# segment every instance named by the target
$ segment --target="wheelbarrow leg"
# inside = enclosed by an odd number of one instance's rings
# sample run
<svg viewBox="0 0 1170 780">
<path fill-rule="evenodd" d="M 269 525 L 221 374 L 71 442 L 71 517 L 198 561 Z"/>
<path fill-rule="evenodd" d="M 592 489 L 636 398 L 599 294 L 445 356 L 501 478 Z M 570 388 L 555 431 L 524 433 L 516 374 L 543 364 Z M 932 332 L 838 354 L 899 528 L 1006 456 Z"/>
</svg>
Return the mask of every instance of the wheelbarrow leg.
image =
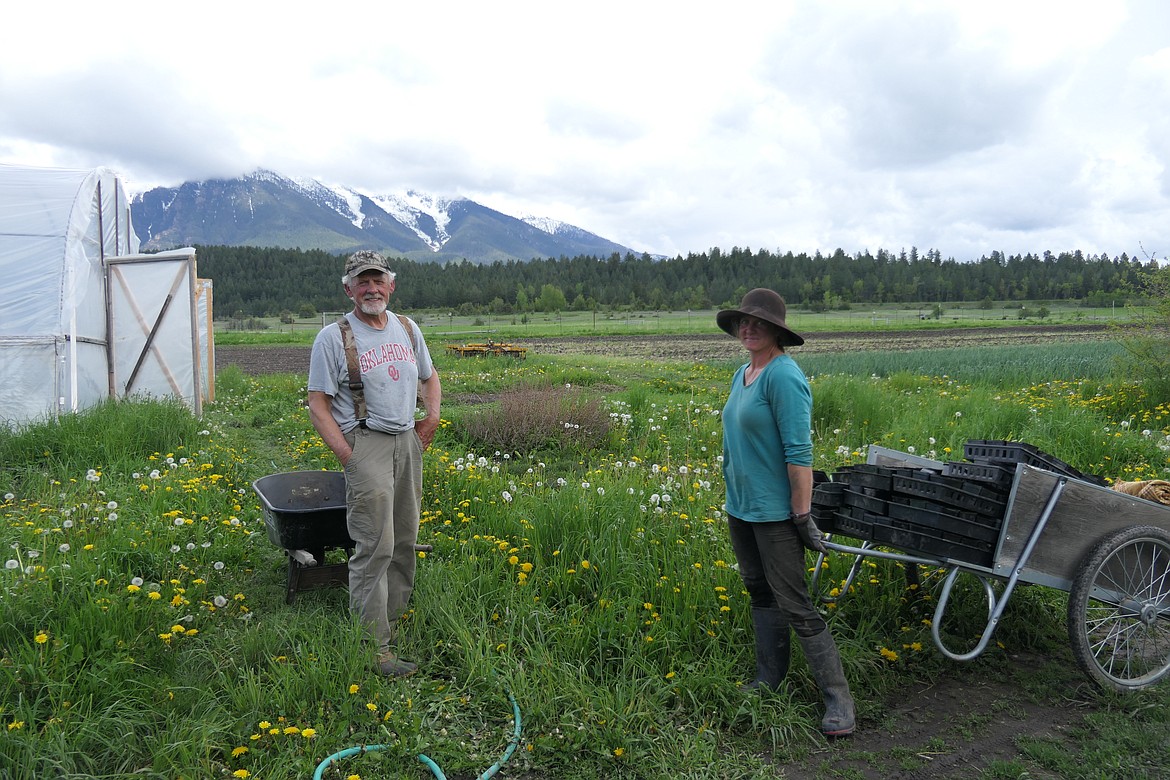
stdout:
<svg viewBox="0 0 1170 780">
<path fill-rule="evenodd" d="M 286 603 L 290 605 L 294 603 L 296 596 L 300 564 L 290 555 L 286 553 L 288 563 Z"/>
</svg>

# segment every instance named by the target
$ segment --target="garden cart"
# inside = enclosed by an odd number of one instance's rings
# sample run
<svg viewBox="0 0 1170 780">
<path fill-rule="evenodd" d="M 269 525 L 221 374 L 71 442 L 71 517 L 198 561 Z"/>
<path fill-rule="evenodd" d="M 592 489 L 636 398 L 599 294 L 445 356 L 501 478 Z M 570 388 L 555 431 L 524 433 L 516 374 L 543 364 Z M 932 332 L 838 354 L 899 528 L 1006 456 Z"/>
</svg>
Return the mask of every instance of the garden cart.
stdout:
<svg viewBox="0 0 1170 780">
<path fill-rule="evenodd" d="M 866 557 L 934 567 L 946 572 L 931 623 L 932 638 L 939 651 L 952 660 L 972 660 L 986 649 L 1016 587 L 1027 582 L 1068 592 L 1067 629 L 1074 657 L 1087 676 L 1103 688 L 1126 692 L 1152 686 L 1170 673 L 1170 506 L 1113 491 L 1099 478 L 1083 474 L 1029 445 L 1009 442 L 972 441 L 965 446 L 965 462 L 941 463 L 878 447 L 872 448 L 867 464 L 848 467 L 814 488 L 814 517 L 830 531 L 829 549 L 855 556 L 840 594 L 847 593 Z M 973 648 L 963 651 L 949 649 L 941 633 L 955 583 L 965 573 L 981 583 L 988 605 L 988 621 Z M 818 592 L 823 553 L 814 572 L 813 591 Z M 860 547 L 841 543 L 840 536 L 861 540 Z"/>
</svg>

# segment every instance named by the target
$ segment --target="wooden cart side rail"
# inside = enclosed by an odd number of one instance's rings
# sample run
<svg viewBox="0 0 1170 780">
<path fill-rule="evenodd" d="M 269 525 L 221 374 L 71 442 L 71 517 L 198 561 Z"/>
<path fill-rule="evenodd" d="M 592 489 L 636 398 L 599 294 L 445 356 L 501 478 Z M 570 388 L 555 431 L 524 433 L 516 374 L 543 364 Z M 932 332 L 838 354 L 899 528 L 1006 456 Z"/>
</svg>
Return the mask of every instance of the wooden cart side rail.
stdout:
<svg viewBox="0 0 1170 780">
<path fill-rule="evenodd" d="M 997 575 L 1007 579 L 1016 567 L 1041 516 L 1047 500 L 1059 480 L 1068 479 L 1064 491 L 1020 575 L 1022 581 L 1069 591 L 1083 561 L 1100 540 L 1121 529 L 1137 525 L 1151 525 L 1170 531 L 1170 508 L 1087 482 L 1023 464 L 1018 464 L 992 569 Z"/>
</svg>

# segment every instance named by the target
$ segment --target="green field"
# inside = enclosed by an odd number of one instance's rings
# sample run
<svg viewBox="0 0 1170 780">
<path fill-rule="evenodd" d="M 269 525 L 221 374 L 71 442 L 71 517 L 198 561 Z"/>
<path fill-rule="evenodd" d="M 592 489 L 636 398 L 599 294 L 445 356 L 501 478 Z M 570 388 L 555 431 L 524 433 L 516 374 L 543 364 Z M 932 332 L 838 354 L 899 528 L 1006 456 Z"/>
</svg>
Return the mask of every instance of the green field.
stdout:
<svg viewBox="0 0 1170 780">
<path fill-rule="evenodd" d="M 472 361 L 437 354 L 444 389 L 443 426 L 426 456 L 421 557 L 412 612 L 402 626 L 404 656 L 421 662 L 421 674 L 398 682 L 376 678 L 347 612 L 344 589 L 314 589 L 285 604 L 286 557 L 268 538 L 253 480 L 277 472 L 337 468 L 307 421 L 303 376 L 248 377 L 234 367 L 218 374 L 216 399 L 199 421 L 174 404 L 145 401 L 106 407 L 0 436 L 0 778 L 307 778 L 328 756 L 358 745 L 381 747 L 332 763 L 324 778 L 433 777 L 422 754 L 453 778 L 475 778 L 507 754 L 503 778 L 768 778 L 781 776 L 786 763 L 849 755 L 848 744 L 827 747 L 817 731 L 819 701 L 806 667 L 797 656 L 787 690 L 772 696 L 747 695 L 741 687 L 753 672 L 748 607 L 723 526 L 719 415 L 734 366 L 536 355 L 525 361 Z M 801 359 L 813 383 L 815 467 L 829 471 L 864 461 L 871 444 L 954 460 L 970 438 L 1028 441 L 1085 472 L 1117 480 L 1170 478 L 1170 406 L 1117 373 L 1115 348 L 1047 347 L 814 356 Z M 922 588 L 909 594 L 903 564 L 869 565 L 847 600 L 826 607 L 858 703 L 862 729 L 883 727 L 885 696 L 946 674 L 953 664 L 932 649 L 929 621 L 942 572 L 921 566 Z M 1170 691 L 1164 686 L 1124 696 L 1081 690 L 1093 719 L 1071 733 L 1019 741 L 1022 755 L 971 777 L 1156 777 L 1170 771 L 1165 739 L 1170 723 Z M 1019 653 L 1037 654 L 1055 671 L 1071 664 L 1061 591 L 1035 586 L 1017 592 L 987 652 L 967 667 L 986 679 L 1005 678 Z M 946 636 L 960 646 L 971 643 L 987 617 L 981 589 L 969 582 L 956 593 Z M 1022 685 L 1035 700 L 1063 701 L 1070 692 L 1048 671 Z M 943 743 L 896 755 L 899 768 L 923 770 Z M 840 586 L 852 561 L 834 554 L 823 576 L 827 588 Z M 454 317 L 445 326 L 512 336 L 518 331 Z M 647 320 L 646 327 L 694 328 L 684 312 Z M 587 314 L 531 327 L 592 329 Z M 818 330 L 814 315 L 793 315 L 794 328 Z M 819 763 L 818 777 L 860 778 Z M 507 747 L 518 724 L 522 730 L 514 754 Z M 429 334 L 444 320 L 423 318 Z"/>
<path fill-rule="evenodd" d="M 938 318 L 932 315 L 934 305 L 869 307 L 813 313 L 797 308 L 789 309 L 787 323 L 798 332 L 930 329 L 957 327 L 1003 327 L 1024 325 L 1125 324 L 1133 321 L 1143 310 L 1124 307 L 1091 308 L 1065 302 L 1026 302 L 1022 310 L 1029 315 L 1021 318 L 1021 305 L 1000 303 L 987 310 L 972 302 L 945 307 Z M 434 311 L 404 312 L 416 320 L 430 336 L 471 340 L 490 337 L 499 340 L 545 337 L 607 335 L 717 333 L 714 309 L 685 311 L 567 311 L 555 313 L 536 312 L 504 315 L 464 315 Z M 282 323 L 278 318 L 251 318 L 243 320 L 217 320 L 214 327 L 216 343 L 229 344 L 264 343 L 308 343 L 324 323 L 334 320 L 341 312 L 331 312 L 312 318 Z M 1047 316 L 1037 316 L 1043 307 Z"/>
</svg>

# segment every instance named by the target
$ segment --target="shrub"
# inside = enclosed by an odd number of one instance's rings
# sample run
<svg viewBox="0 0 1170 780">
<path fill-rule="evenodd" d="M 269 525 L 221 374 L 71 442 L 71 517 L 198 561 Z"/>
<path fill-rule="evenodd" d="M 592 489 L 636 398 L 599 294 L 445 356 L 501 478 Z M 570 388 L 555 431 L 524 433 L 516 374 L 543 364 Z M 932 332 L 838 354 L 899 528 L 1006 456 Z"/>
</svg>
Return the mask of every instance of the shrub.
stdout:
<svg viewBox="0 0 1170 780">
<path fill-rule="evenodd" d="M 500 396 L 499 405 L 471 413 L 464 421 L 463 430 L 474 446 L 506 452 L 525 453 L 547 449 L 574 448 L 581 451 L 596 448 L 606 441 L 610 427 L 609 415 L 597 398 L 586 397 L 579 389 L 568 387 L 522 387 L 506 391 Z"/>
</svg>

